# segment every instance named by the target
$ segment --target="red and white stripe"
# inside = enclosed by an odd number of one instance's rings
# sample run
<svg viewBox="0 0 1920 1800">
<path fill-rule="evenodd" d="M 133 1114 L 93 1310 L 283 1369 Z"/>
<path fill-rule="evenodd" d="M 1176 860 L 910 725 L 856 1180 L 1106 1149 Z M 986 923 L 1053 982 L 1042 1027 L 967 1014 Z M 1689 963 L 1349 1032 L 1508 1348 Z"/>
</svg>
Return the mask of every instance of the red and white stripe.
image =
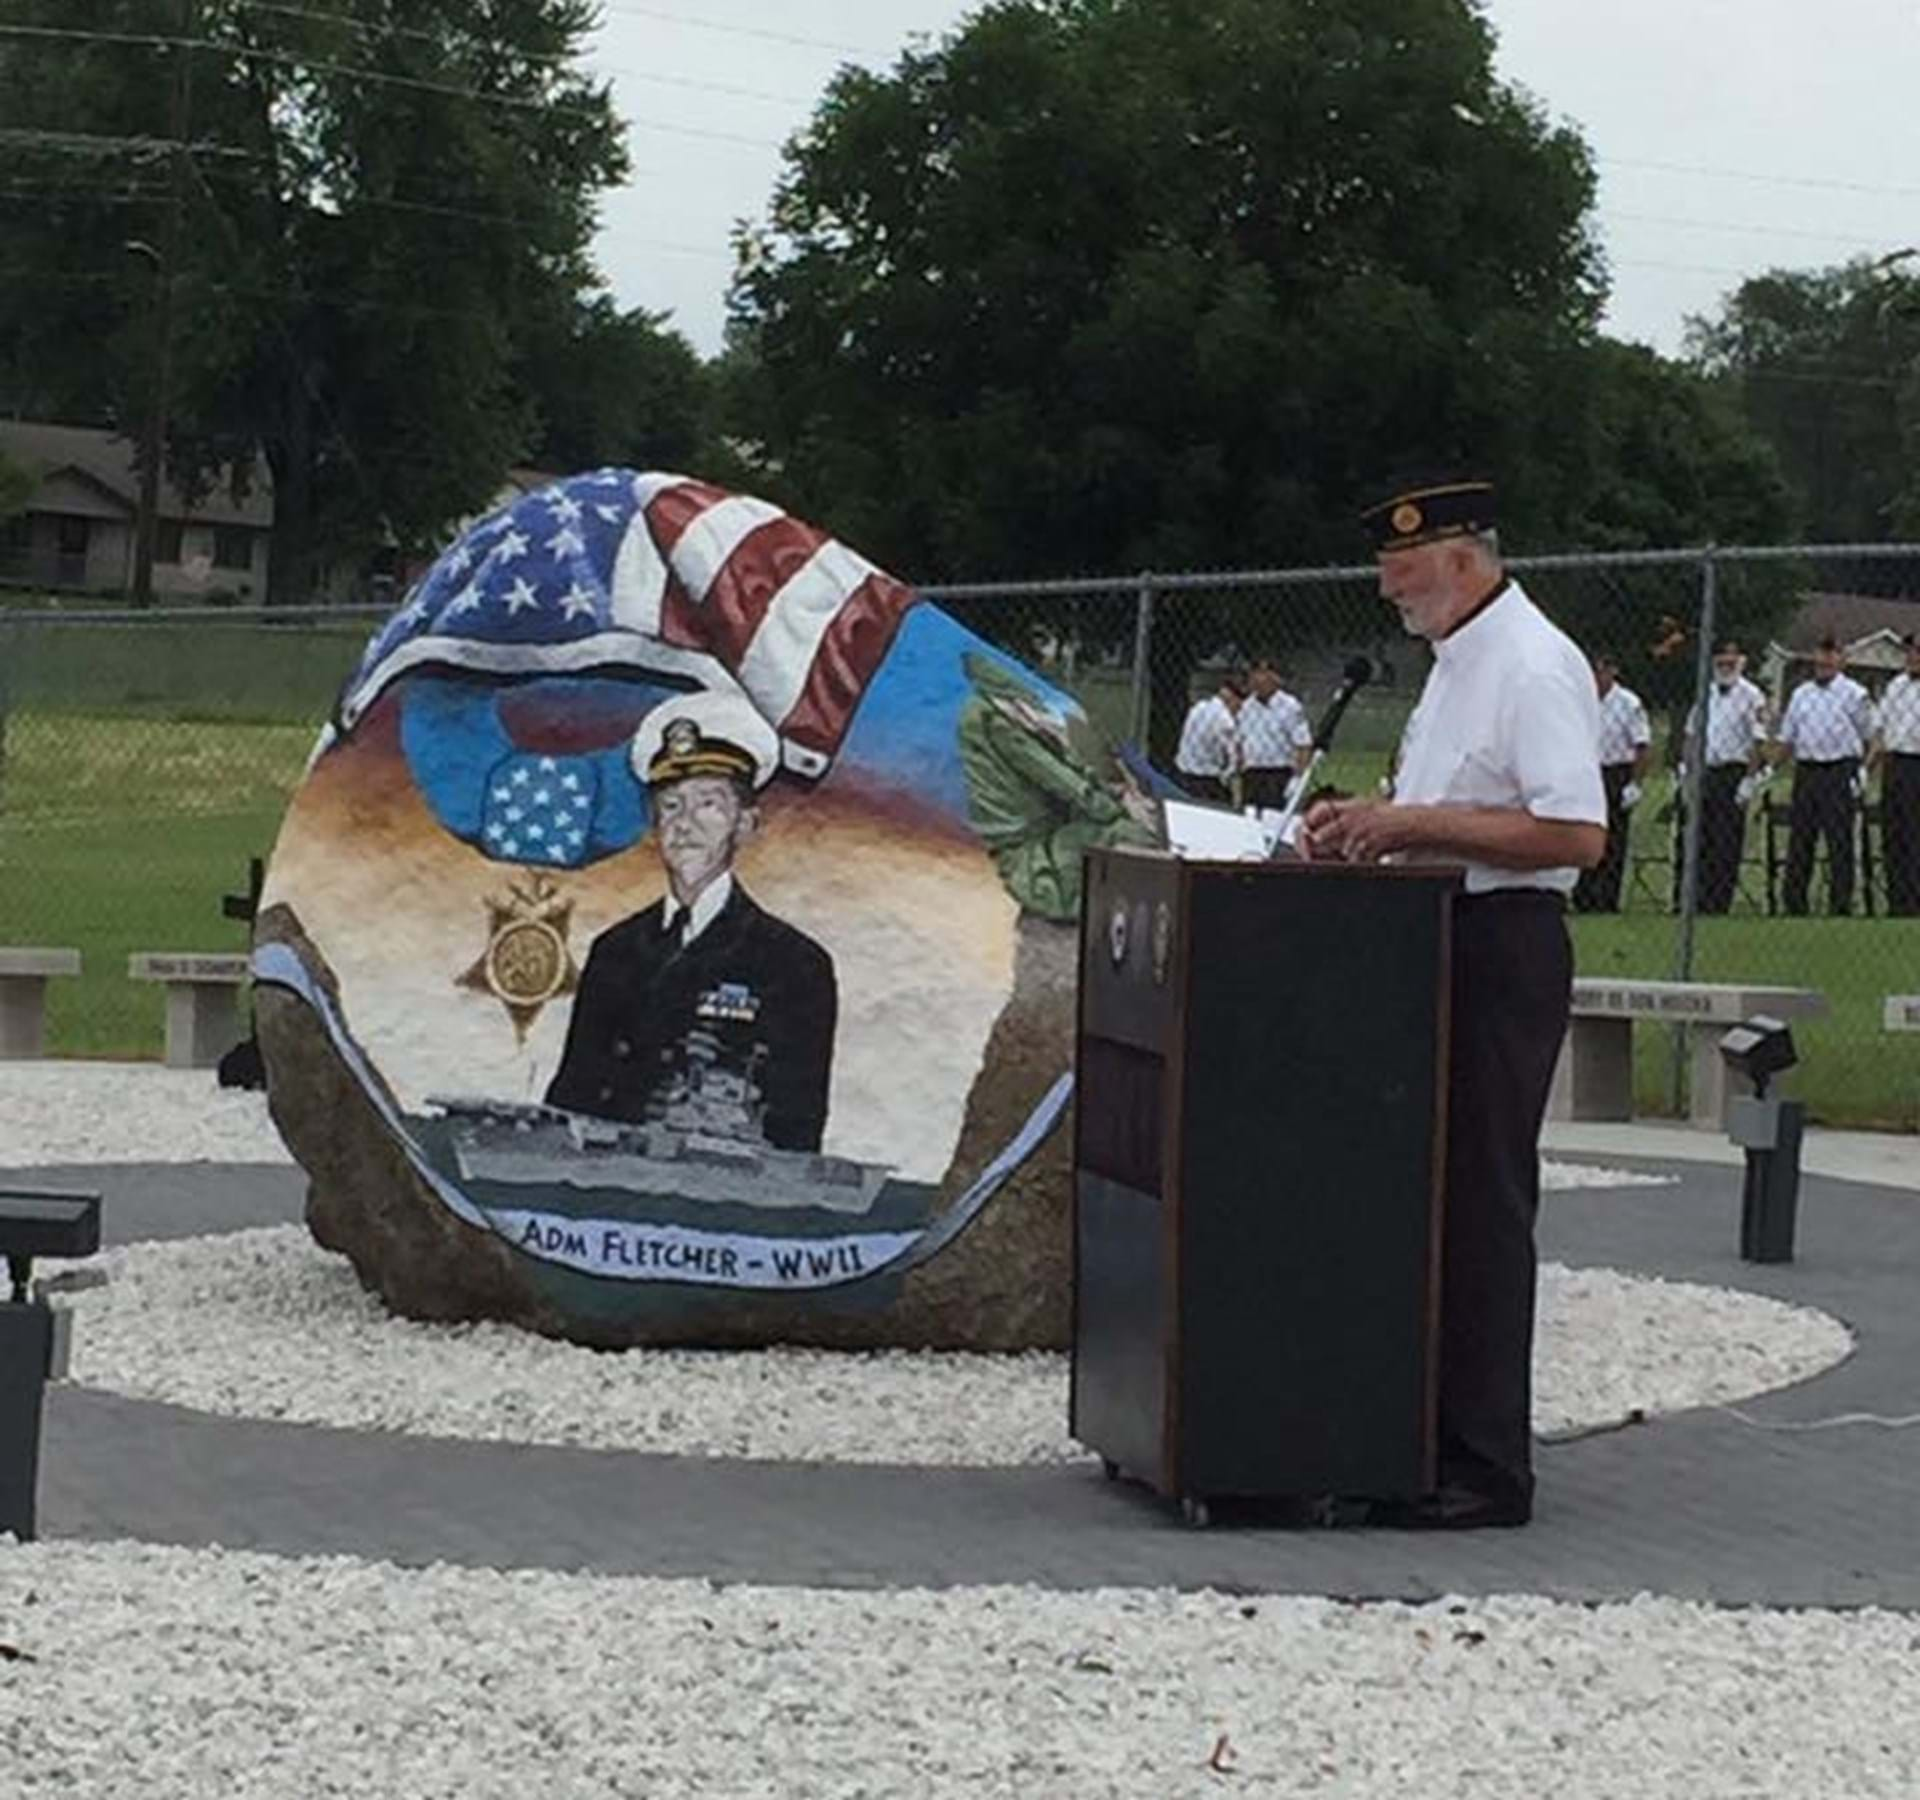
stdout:
<svg viewBox="0 0 1920 1800">
<path fill-rule="evenodd" d="M 817 774 L 837 750 L 866 686 L 881 663 L 911 599 L 911 590 L 829 536 L 764 502 L 676 476 L 644 476 L 635 485 L 646 529 L 631 530 L 615 567 L 614 622 L 679 648 L 709 654 L 728 671 L 781 737 L 794 767 Z"/>
</svg>

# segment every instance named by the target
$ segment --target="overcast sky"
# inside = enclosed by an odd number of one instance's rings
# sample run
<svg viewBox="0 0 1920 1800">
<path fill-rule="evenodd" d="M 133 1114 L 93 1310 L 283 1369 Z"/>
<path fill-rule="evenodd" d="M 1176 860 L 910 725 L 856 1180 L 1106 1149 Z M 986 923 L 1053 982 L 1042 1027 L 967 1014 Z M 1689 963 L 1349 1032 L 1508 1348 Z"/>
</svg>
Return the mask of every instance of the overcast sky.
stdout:
<svg viewBox="0 0 1920 1800">
<path fill-rule="evenodd" d="M 1614 278 L 1608 330 L 1675 352 L 1687 314 L 1707 311 L 1746 274 L 1777 266 L 1815 266 L 1920 244 L 1920 109 L 1912 98 L 1920 65 L 1920 0 L 1490 0 L 1502 73 L 1581 128 L 1600 161 L 1599 224 Z M 631 185 L 608 199 L 598 256 L 622 304 L 667 311 L 703 353 L 719 348 L 734 221 L 762 215 L 776 175 L 780 140 L 804 121 L 834 67 L 849 60 L 884 69 L 915 34 L 942 35 L 973 8 L 944 0 L 602 0 L 606 18 L 591 60 L 614 80 L 636 170 Z"/>
</svg>

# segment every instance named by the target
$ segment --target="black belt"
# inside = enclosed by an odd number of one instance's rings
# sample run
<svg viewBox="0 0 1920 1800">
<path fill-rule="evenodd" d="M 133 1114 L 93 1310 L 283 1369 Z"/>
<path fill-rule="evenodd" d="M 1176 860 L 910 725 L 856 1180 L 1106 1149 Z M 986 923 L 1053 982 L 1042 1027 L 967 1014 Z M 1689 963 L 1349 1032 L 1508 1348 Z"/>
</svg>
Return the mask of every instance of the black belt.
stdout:
<svg viewBox="0 0 1920 1800">
<path fill-rule="evenodd" d="M 1920 751 L 1907 752 L 1903 751 L 1888 752 L 1890 759 L 1895 761 L 1920 763 Z"/>
<path fill-rule="evenodd" d="M 1857 755 L 1835 759 L 1796 759 L 1796 767 L 1814 770 L 1837 770 L 1846 768 L 1860 760 Z"/>
<path fill-rule="evenodd" d="M 1562 914 L 1566 909 L 1566 896 L 1557 890 L 1537 888 L 1501 888 L 1485 891 L 1459 894 L 1455 902 L 1456 908 L 1517 907 L 1544 908 Z"/>
</svg>

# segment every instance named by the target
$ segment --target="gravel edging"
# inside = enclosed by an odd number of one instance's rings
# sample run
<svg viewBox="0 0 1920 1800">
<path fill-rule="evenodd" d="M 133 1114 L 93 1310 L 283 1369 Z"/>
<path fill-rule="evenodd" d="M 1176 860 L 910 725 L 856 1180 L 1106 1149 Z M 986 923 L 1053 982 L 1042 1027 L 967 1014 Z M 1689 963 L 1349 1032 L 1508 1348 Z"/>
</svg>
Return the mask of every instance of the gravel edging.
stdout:
<svg viewBox="0 0 1920 1800">
<path fill-rule="evenodd" d="M 1080 1462 L 1088 1454 L 1068 1437 L 1065 1358 L 931 1353 L 592 1351 L 496 1324 L 432 1325 L 398 1319 L 360 1285 L 345 1260 L 321 1250 L 295 1225 L 116 1247 L 95 1260 L 107 1282 L 63 1297 L 76 1313 L 71 1374 L 81 1385 L 223 1415 L 422 1435 L 703 1457 L 961 1467 L 1023 1466 Z M 1852 1336 L 1829 1316 L 1752 1294 L 1594 1269 L 1543 1268 L 1536 1354 L 1536 1430 L 1559 1437 L 1649 1414 L 1746 1397 L 1806 1378 L 1849 1354 Z"/>
</svg>

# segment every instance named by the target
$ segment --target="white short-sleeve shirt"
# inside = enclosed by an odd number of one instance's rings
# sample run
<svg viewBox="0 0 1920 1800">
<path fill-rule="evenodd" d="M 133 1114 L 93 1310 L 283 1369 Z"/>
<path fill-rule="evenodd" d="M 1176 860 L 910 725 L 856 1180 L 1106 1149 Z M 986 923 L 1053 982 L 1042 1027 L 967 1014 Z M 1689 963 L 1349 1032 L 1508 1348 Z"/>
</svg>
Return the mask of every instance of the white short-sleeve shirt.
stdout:
<svg viewBox="0 0 1920 1800">
<path fill-rule="evenodd" d="M 1293 768 L 1295 750 L 1312 746 L 1312 731 L 1301 703 L 1285 690 L 1277 690 L 1267 701 L 1251 695 L 1242 705 L 1237 720 L 1243 766 L 1252 769 Z"/>
<path fill-rule="evenodd" d="M 1598 757 L 1599 707 L 1590 667 L 1580 649 L 1533 604 L 1519 584 L 1510 580 L 1493 602 L 1433 647 L 1435 662 L 1403 738 L 1395 783 L 1395 803 L 1521 809 L 1542 820 L 1605 826 L 1608 816 Z M 1469 894 L 1506 888 L 1570 892 L 1578 876 L 1573 867 L 1520 871 L 1469 862 L 1465 882 Z M 1453 861 L 1437 855 L 1412 860 Z"/>
<path fill-rule="evenodd" d="M 1201 699 L 1192 706 L 1185 721 L 1176 755 L 1176 767 L 1179 773 L 1203 777 L 1224 778 L 1238 766 L 1238 738 L 1234 713 L 1218 694 Z"/>
<path fill-rule="evenodd" d="M 1835 674 L 1829 681 L 1807 680 L 1795 688 L 1789 699 L 1779 731 L 1779 739 L 1801 762 L 1829 762 L 1861 758 L 1874 733 L 1873 706 L 1864 686 L 1844 674 Z"/>
<path fill-rule="evenodd" d="M 1742 675 L 1722 691 L 1717 681 L 1709 688 L 1706 736 L 1706 759 L 1709 766 L 1748 765 L 1767 735 L 1767 703 L 1765 694 L 1758 686 Z M 1685 728 L 1686 743 L 1692 743 L 1696 712 L 1690 708 Z"/>
<path fill-rule="evenodd" d="M 1599 758 L 1602 766 L 1629 765 L 1635 761 L 1640 750 L 1651 743 L 1651 730 L 1645 706 L 1638 695 L 1616 681 L 1598 701 L 1600 723 Z"/>
<path fill-rule="evenodd" d="M 1903 673 L 1893 678 L 1885 690 L 1878 713 L 1882 747 L 1891 754 L 1911 755 L 1920 754 L 1920 677 Z"/>
</svg>

